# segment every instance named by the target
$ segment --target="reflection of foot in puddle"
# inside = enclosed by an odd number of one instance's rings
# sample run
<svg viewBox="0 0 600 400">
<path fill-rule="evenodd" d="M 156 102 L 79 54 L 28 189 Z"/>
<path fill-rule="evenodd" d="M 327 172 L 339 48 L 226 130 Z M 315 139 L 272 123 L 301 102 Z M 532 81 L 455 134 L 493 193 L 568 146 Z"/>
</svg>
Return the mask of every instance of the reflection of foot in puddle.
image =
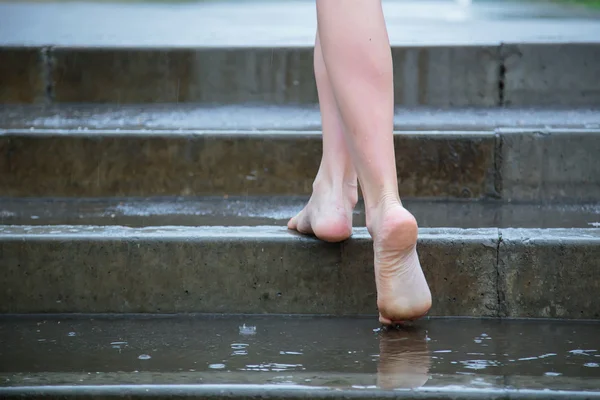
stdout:
<svg viewBox="0 0 600 400">
<path fill-rule="evenodd" d="M 377 378 L 377 385 L 384 389 L 404 389 L 417 388 L 425 384 L 429 378 L 429 370 L 431 362 L 426 340 L 426 334 L 424 330 L 413 327 L 407 326 L 400 329 L 385 329 L 380 332 L 380 353 Z"/>
</svg>

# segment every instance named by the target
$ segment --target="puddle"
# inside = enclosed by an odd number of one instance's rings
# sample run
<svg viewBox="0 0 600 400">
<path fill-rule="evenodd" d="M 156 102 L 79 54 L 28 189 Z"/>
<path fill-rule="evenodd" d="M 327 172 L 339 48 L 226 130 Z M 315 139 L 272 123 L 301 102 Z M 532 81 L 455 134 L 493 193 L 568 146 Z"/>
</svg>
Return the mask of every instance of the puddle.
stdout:
<svg viewBox="0 0 600 400">
<path fill-rule="evenodd" d="M 568 321 L 508 321 L 457 319 L 432 319 L 420 321 L 398 330 L 379 329 L 376 319 L 354 318 L 262 317 L 233 316 L 229 317 L 135 317 L 127 318 L 80 317 L 39 319 L 11 317 L 4 318 L 0 327 L 0 377 L 18 376 L 43 382 L 47 373 L 53 376 L 77 376 L 85 381 L 103 382 L 118 372 L 137 382 L 163 380 L 170 384 L 203 382 L 279 384 L 366 388 L 405 388 L 420 387 L 433 379 L 437 382 L 454 377 L 470 387 L 488 387 L 498 384 L 498 377 L 511 376 L 529 379 L 544 385 L 565 384 L 565 379 L 600 379 L 600 364 L 598 357 L 600 348 L 599 323 Z M 74 332 L 86 340 L 70 340 Z"/>
</svg>

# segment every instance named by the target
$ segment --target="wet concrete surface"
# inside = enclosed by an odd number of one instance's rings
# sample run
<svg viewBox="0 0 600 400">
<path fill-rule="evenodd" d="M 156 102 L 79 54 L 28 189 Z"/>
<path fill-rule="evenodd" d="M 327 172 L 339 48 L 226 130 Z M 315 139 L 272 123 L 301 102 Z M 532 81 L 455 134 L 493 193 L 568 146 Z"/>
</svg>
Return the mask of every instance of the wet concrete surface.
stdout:
<svg viewBox="0 0 600 400">
<path fill-rule="evenodd" d="M 107 226 L 116 225 L 132 227 L 163 226 L 285 226 L 288 220 L 303 208 L 309 198 L 302 196 L 268 196 L 230 196 L 226 197 L 183 198 L 89 199 L 0 199 L 0 225 L 90 225 Z M 407 199 L 402 202 L 416 217 L 421 227 L 485 228 L 489 227 L 510 228 L 600 228 L 600 204 L 560 204 L 506 203 L 498 201 L 433 201 L 413 199 Z M 360 201 L 354 213 L 354 226 L 365 227 L 364 204 Z"/>
<path fill-rule="evenodd" d="M 39 52 L 34 49 L 6 49 L 2 52 L 0 66 L 0 103 L 39 103 L 44 101 L 46 88 L 45 77 L 40 72 L 44 67 Z M 21 68 L 14 68 L 15 65 L 21 65 Z"/>
<path fill-rule="evenodd" d="M 288 130 L 276 124 L 286 115 L 275 112 L 273 119 L 264 122 L 272 128 L 258 129 L 248 114 L 238 124 L 246 123 L 245 128 L 236 130 L 140 128 L 136 129 L 72 127 L 73 122 L 59 117 L 49 124 L 68 128 L 5 128 L 0 134 L 0 181 L 1 195 L 8 197 L 117 197 L 247 195 L 309 195 L 322 154 L 322 142 L 319 130 Z M 412 116 L 407 108 L 396 119 L 409 121 L 394 133 L 394 141 L 399 191 L 403 197 L 428 198 L 502 199 L 506 201 L 593 203 L 600 197 L 600 166 L 596 161 L 600 146 L 600 129 L 591 121 L 599 119 L 600 113 L 593 110 L 561 113 L 522 111 L 471 111 L 439 113 L 421 110 Z M 28 117 L 20 113 L 21 108 L 7 107 L 7 123 L 25 124 Z M 122 123 L 148 123 L 136 120 L 135 112 L 123 118 L 113 115 L 106 121 L 103 116 L 101 124 L 112 124 L 115 117 Z M 453 124 L 467 124 L 472 123 L 466 130 L 454 130 Z M 477 125 L 486 123 L 489 127 L 473 130 Z M 40 126 L 49 123 L 43 116 Z"/>
<path fill-rule="evenodd" d="M 261 134 L 247 131 L 242 132 L 194 134 L 120 134 L 116 132 L 106 135 L 89 132 L 65 134 L 58 132 L 48 132 L 37 135 L 9 133 L 0 137 L 0 154 L 7 155 L 0 158 L 0 187 L 6 197 L 87 197 L 253 195 L 299 195 L 310 194 L 322 153 L 321 135 L 317 132 L 269 132 Z M 425 134 L 418 132 L 394 135 L 394 141 L 398 180 L 401 193 L 406 196 L 421 197 L 444 197 L 477 198 L 497 195 L 495 188 L 495 153 L 496 138 L 492 132 L 445 133 L 429 132 Z"/>
<path fill-rule="evenodd" d="M 258 131 L 320 131 L 322 125 L 318 106 L 281 106 L 258 104 L 219 106 L 202 106 L 190 104 L 155 105 L 86 105 L 30 106 L 6 105 L 0 107 L 0 135 L 8 130 L 23 129 L 23 133 L 35 135 L 37 130 L 63 130 L 67 133 L 79 132 L 83 134 L 88 133 L 143 135 L 164 134 L 165 129 L 170 134 L 179 133 L 183 135 L 209 131 Z M 600 128 L 600 108 L 594 108 L 511 108 L 454 108 L 450 109 L 421 107 L 417 108 L 397 108 L 395 112 L 395 129 L 405 131 L 470 131 L 487 130 L 504 127 L 538 128 L 542 129 L 558 128 L 595 129 Z"/>
<path fill-rule="evenodd" d="M 555 390 L 590 392 L 589 397 L 598 396 L 600 389 L 600 342 L 598 322 L 509 320 L 425 319 L 396 330 L 381 330 L 375 318 L 345 318 L 258 316 L 95 316 L 2 316 L 0 321 L 0 394 L 11 394 L 10 387 L 16 391 L 38 387 L 43 392 L 53 386 L 73 385 L 73 390 L 114 385 L 147 385 L 144 390 L 151 391 L 154 385 L 196 385 L 200 386 L 223 385 L 273 385 L 273 389 L 284 387 L 382 391 L 398 389 L 454 390 L 455 396 L 463 390 L 479 391 L 482 395 L 491 390 L 543 391 L 550 397 Z"/>
<path fill-rule="evenodd" d="M 0 271 L 0 312 L 21 313 L 75 312 L 110 313 L 144 312 L 275 313 L 352 315 L 376 313 L 376 294 L 373 273 L 372 241 L 365 228 L 356 228 L 351 240 L 336 244 L 327 243 L 290 231 L 285 227 L 158 227 L 130 228 L 114 226 L 0 226 L 0 251 L 3 257 L 3 267 Z M 430 315 L 498 316 L 497 265 L 499 229 L 425 229 L 420 230 L 419 251 L 424 270 L 435 297 Z M 581 310 L 580 303 L 561 302 L 567 312 L 577 306 L 577 318 L 592 318 L 595 308 Z M 586 231 L 585 237 L 577 230 L 581 239 L 566 247 L 575 249 L 598 240 Z M 592 279 L 572 289 L 582 294 L 597 281 Z"/>
<path fill-rule="evenodd" d="M 0 271 L 0 311 L 7 313 L 87 312 L 92 313 L 176 313 L 180 312 L 314 314 L 351 315 L 376 313 L 376 291 L 373 273 L 372 241 L 366 228 L 355 228 L 351 238 L 341 243 L 331 244 L 290 231 L 285 226 L 201 227 L 167 226 L 136 228 L 112 226 L 50 225 L 0 225 L 0 252 L 3 257 L 3 267 Z M 600 319 L 596 298 L 600 290 L 600 232 L 599 228 L 575 229 L 422 228 L 419 232 L 419 257 L 433 295 L 433 305 L 429 315 L 439 316 L 587 318 Z"/>
<path fill-rule="evenodd" d="M 103 46 L 120 47 L 143 46 L 149 47 L 246 46 L 309 46 L 313 44 L 316 27 L 315 6 L 312 0 L 287 2 L 261 1 L 221 1 L 168 3 L 164 2 L 132 3 L 72 2 L 54 2 L 34 3 L 11 1 L 0 2 L 0 45 L 19 46 Z M 600 37 L 599 13 L 592 9 L 541 2 L 512 2 L 490 1 L 475 2 L 470 6 L 460 6 L 461 2 L 447 1 L 387 1 L 384 5 L 390 38 L 392 45 L 449 44 L 493 44 L 523 42 L 534 43 L 586 41 L 597 42 Z"/>
</svg>

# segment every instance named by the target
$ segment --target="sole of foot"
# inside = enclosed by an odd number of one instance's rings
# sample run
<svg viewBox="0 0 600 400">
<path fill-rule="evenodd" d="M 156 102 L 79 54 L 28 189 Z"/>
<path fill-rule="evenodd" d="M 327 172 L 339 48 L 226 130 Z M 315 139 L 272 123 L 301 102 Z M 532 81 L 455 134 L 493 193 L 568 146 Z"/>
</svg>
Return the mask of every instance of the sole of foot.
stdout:
<svg viewBox="0 0 600 400">
<path fill-rule="evenodd" d="M 418 227 L 414 217 L 398 203 L 382 207 L 374 213 L 375 217 L 370 231 L 373 237 L 375 273 L 377 289 L 377 303 L 380 314 L 379 321 L 385 325 L 392 325 L 414 320 L 425 316 L 431 307 L 431 294 L 420 264 L 416 248 L 418 232 Z"/>
</svg>

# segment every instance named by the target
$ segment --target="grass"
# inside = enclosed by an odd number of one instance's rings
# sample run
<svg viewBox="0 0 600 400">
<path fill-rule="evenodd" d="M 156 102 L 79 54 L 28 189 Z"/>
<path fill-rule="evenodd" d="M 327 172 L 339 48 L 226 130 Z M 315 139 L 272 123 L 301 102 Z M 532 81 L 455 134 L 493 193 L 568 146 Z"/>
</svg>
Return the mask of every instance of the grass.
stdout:
<svg viewBox="0 0 600 400">
<path fill-rule="evenodd" d="M 599 8 L 600 10 L 600 0 L 554 0 L 554 2 L 558 3 L 575 5 L 580 6 L 586 6 L 592 8 Z"/>
</svg>

